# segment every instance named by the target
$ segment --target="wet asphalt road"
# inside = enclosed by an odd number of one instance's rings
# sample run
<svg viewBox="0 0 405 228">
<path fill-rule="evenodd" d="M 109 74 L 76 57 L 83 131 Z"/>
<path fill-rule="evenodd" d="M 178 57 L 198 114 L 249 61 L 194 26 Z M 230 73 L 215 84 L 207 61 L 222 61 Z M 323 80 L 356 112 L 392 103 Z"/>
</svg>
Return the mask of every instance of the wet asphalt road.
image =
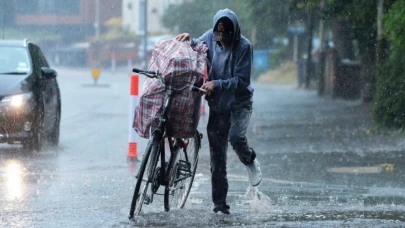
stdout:
<svg viewBox="0 0 405 228">
<path fill-rule="evenodd" d="M 231 216 L 213 214 L 210 192 L 209 154 L 207 140 L 204 136 L 196 180 L 185 209 L 163 212 L 162 197 L 157 197 L 154 203 L 145 207 L 145 213 L 131 223 L 127 218 L 135 181 L 134 175 L 140 163 L 127 163 L 129 106 L 129 78 L 127 73 L 121 71 L 113 75 L 109 70 L 103 71 L 97 86 L 94 86 L 89 70 L 59 68 L 59 81 L 62 92 L 62 103 L 61 142 L 59 148 L 46 148 L 41 152 L 22 151 L 19 146 L 0 145 L 0 227 L 210 227 L 214 226 L 285 227 L 405 227 L 405 191 L 404 187 L 405 161 L 405 138 L 403 134 L 385 135 L 372 133 L 371 106 L 355 101 L 334 100 L 318 97 L 316 91 L 297 89 L 293 86 L 256 85 L 254 109 L 248 135 L 249 143 L 256 150 L 264 175 L 263 183 L 257 188 L 249 188 L 245 169 L 232 150 L 228 150 L 228 173 L 230 181 L 228 203 L 231 207 Z M 139 139 L 138 158 L 142 159 L 142 152 L 146 145 L 146 139 Z M 202 116 L 199 129 L 206 136 L 205 127 L 208 116 Z"/>
</svg>

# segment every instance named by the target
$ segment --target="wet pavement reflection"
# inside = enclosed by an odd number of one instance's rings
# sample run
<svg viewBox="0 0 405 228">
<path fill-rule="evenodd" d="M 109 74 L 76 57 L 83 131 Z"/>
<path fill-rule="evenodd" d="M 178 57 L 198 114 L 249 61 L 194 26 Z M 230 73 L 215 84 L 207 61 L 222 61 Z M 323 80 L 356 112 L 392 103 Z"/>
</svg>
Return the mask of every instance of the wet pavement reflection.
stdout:
<svg viewBox="0 0 405 228">
<path fill-rule="evenodd" d="M 207 115 L 201 117 L 199 129 L 204 135 L 196 177 L 185 209 L 163 212 L 163 197 L 156 196 L 154 204 L 145 206 L 145 213 L 131 222 L 127 218 L 135 184 L 135 178 L 140 162 L 127 163 L 128 137 L 128 74 L 124 73 L 102 78 L 109 87 L 85 87 L 81 85 L 91 82 L 85 71 L 64 69 L 60 71 L 60 84 L 62 89 L 63 105 L 61 144 L 58 148 L 46 148 L 39 153 L 20 150 L 20 146 L 0 145 L 0 227 L 208 227 L 218 226 L 237 227 L 405 227 L 405 138 L 403 134 L 386 135 L 373 133 L 369 106 L 355 101 L 333 100 L 319 97 L 315 91 L 279 86 L 255 85 L 255 101 L 251 124 L 248 130 L 248 140 L 257 153 L 264 176 L 262 183 L 256 188 L 249 188 L 246 170 L 229 146 L 227 167 L 229 182 L 228 202 L 231 208 L 231 215 L 219 215 L 212 212 L 208 141 L 206 135 Z M 139 161 L 142 156 L 147 140 L 139 138 Z"/>
<path fill-rule="evenodd" d="M 137 218 L 134 224 L 141 226 L 175 226 L 177 221 L 182 221 L 182 226 L 237 226 L 306 227 L 362 227 L 366 226 L 379 227 L 403 227 L 405 219 L 405 211 L 404 170 L 404 159 L 401 152 L 381 152 L 360 155 L 356 153 L 305 153 L 273 154 L 267 156 L 261 160 L 262 170 L 266 174 L 261 185 L 255 188 L 249 187 L 246 175 L 243 171 L 232 168 L 239 165 L 231 163 L 231 172 L 227 174 L 230 181 L 228 201 L 231 207 L 231 216 L 212 214 L 209 190 L 210 186 L 210 178 L 208 173 L 197 175 L 186 211 L 179 210 L 166 213 L 150 211 Z M 198 216 L 191 219 L 179 219 L 183 216 Z M 230 154 L 230 161 L 235 156 Z"/>
<path fill-rule="evenodd" d="M 360 155 L 356 153 L 331 153 L 295 153 L 275 155 L 270 155 L 273 164 L 269 164 L 270 168 L 269 172 L 276 177 L 293 181 L 302 181 L 329 184 L 335 184 L 351 186 L 374 187 L 405 187 L 404 177 L 405 171 L 405 155 L 401 152 L 378 152 Z"/>
</svg>

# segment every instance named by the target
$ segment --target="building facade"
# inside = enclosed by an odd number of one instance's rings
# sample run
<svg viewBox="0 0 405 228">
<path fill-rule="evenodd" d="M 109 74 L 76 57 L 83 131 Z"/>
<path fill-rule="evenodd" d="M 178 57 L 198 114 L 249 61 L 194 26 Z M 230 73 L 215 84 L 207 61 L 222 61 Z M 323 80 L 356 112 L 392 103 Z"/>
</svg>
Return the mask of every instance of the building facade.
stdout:
<svg viewBox="0 0 405 228">
<path fill-rule="evenodd" d="M 122 0 L 36 0 L 12 0 L 13 2 L 12 6 L 14 14 L 14 25 L 18 28 L 29 30 L 47 31 L 59 34 L 61 36 L 62 40 L 68 43 L 85 40 L 87 36 L 92 36 L 96 33 L 97 25 L 102 32 L 104 23 L 112 17 L 122 17 Z"/>
<path fill-rule="evenodd" d="M 161 19 L 170 4 L 180 4 L 184 2 L 184 0 L 123 0 L 122 5 L 122 17 L 123 27 L 128 30 L 142 36 L 145 30 L 144 28 L 145 12 L 145 2 L 147 6 L 147 29 L 149 35 L 159 35 L 168 33 L 172 33 L 175 31 L 170 31 L 162 26 Z"/>
</svg>

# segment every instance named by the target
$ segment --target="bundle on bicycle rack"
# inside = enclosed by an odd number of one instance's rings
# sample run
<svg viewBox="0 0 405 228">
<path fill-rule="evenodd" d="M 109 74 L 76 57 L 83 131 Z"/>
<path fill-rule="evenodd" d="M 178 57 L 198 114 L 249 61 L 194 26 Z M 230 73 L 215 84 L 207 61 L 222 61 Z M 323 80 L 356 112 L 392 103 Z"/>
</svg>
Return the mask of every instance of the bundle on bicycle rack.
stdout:
<svg viewBox="0 0 405 228">
<path fill-rule="evenodd" d="M 206 78 L 204 71 L 208 63 L 207 54 L 208 47 L 205 43 L 201 42 L 192 48 L 189 42 L 180 42 L 173 38 L 159 41 L 154 47 L 152 53 L 149 70 L 161 72 L 166 86 L 172 86 L 176 89 L 192 83 L 196 86 L 201 86 Z M 199 121 L 201 104 L 201 97 L 196 93 L 187 89 L 182 91 L 176 92 L 170 109 L 168 115 L 170 126 L 169 131 L 173 137 L 189 138 L 194 136 Z M 135 131 L 143 138 L 149 138 L 151 133 L 157 126 L 159 117 L 161 113 L 165 94 L 165 85 L 159 80 L 147 78 L 144 83 L 139 102 L 135 110 L 134 127 Z"/>
</svg>

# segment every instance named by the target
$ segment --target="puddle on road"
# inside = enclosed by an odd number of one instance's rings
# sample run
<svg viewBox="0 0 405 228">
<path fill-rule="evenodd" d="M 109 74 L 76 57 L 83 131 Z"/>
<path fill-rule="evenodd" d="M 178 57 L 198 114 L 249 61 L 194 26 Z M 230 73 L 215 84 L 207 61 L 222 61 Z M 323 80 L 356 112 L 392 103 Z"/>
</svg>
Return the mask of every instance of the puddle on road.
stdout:
<svg viewBox="0 0 405 228">
<path fill-rule="evenodd" d="M 372 186 L 381 187 L 392 187 L 405 188 L 405 157 L 401 151 L 397 152 L 385 152 L 362 154 L 351 152 L 339 153 L 341 152 L 325 153 L 304 153 L 272 154 L 268 156 L 268 173 L 273 177 L 277 179 L 288 180 L 292 182 L 303 182 L 333 185 L 368 187 Z"/>
<path fill-rule="evenodd" d="M 196 182 L 199 187 L 193 189 L 185 209 L 163 212 L 161 208 L 150 211 L 129 224 L 129 226 L 168 227 L 213 227 L 218 226 L 222 227 L 259 226 L 279 227 L 288 223 L 305 227 L 340 227 L 341 225 L 360 224 L 368 223 L 369 227 L 384 224 L 390 227 L 394 224 L 403 224 L 405 217 L 401 206 L 395 207 L 391 205 L 376 205 L 366 208 L 361 197 L 367 191 L 363 188 L 348 188 L 344 186 L 335 186 L 310 183 L 304 184 L 280 183 L 276 184 L 265 180 L 259 187 L 252 187 L 247 185 L 247 180 L 243 181 L 238 177 L 236 183 L 240 186 L 247 186 L 238 190 L 246 189 L 246 192 L 236 191 L 229 192 L 228 198 L 231 209 L 231 215 L 220 215 L 212 212 L 212 205 L 209 191 L 200 191 L 210 187 L 209 177 L 205 175 L 199 175 Z M 319 226 L 304 225 L 315 223 Z M 283 202 L 282 197 L 286 197 Z"/>
<path fill-rule="evenodd" d="M 298 153 L 296 154 L 271 154 L 265 164 L 272 164 L 268 166 L 263 165 L 263 171 L 269 174 L 258 187 L 248 187 L 248 178 L 243 174 L 230 172 L 228 176 L 232 187 L 228 193 L 228 200 L 231 207 L 231 214 L 227 216 L 212 213 L 210 176 L 201 174 L 196 175 L 195 183 L 186 206 L 185 210 L 178 210 L 167 213 L 157 210 L 152 213 L 148 213 L 131 225 L 145 225 L 153 227 L 162 226 L 170 227 L 180 225 L 185 227 L 240 226 L 272 226 L 276 224 L 317 224 L 322 227 L 369 223 L 370 228 L 379 223 L 393 228 L 392 224 L 403 224 L 405 220 L 404 210 L 405 200 L 405 194 L 399 194 L 398 190 L 404 187 L 403 179 L 405 171 L 405 158 L 399 153 L 376 153 L 368 155 L 361 155 L 354 153 Z M 397 196 L 390 196 L 392 192 L 397 192 Z"/>
</svg>

